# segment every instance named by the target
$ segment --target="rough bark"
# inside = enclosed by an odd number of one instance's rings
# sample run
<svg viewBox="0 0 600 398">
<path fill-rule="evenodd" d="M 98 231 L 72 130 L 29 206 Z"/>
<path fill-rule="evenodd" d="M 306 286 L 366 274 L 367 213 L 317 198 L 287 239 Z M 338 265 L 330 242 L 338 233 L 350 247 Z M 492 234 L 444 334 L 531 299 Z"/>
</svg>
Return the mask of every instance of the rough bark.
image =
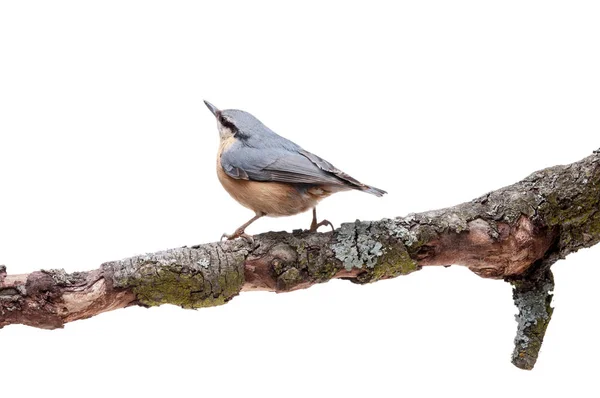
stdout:
<svg viewBox="0 0 600 398">
<path fill-rule="evenodd" d="M 5 267 L 0 265 L 0 327 L 16 323 L 49 329 L 62 327 L 65 323 L 90 317 L 103 312 L 134 305 L 154 306 L 170 303 L 186 308 L 198 308 L 224 304 L 242 291 L 261 290 L 284 292 L 304 288 L 336 278 L 346 279 L 362 284 L 409 274 L 425 266 L 458 264 L 466 266 L 481 277 L 503 279 L 514 285 L 513 297 L 519 310 L 513 364 L 525 370 L 534 366 L 552 311 L 551 303 L 553 282 L 550 266 L 556 261 L 581 248 L 592 246 L 600 241 L 600 150 L 590 156 L 570 165 L 552 167 L 536 172 L 519 182 L 454 207 L 379 221 L 346 223 L 333 232 L 324 233 L 292 232 L 271 232 L 255 236 L 253 245 L 241 240 L 178 248 L 105 263 L 95 271 L 68 273 L 62 270 L 44 270 L 22 275 L 7 275 Z"/>
</svg>

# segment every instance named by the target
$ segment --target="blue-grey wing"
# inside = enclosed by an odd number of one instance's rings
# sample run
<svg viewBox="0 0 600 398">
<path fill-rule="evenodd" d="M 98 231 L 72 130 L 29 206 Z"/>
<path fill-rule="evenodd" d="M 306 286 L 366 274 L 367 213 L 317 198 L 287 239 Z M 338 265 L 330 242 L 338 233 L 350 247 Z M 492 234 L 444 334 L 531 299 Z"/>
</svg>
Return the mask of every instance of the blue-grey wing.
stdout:
<svg viewBox="0 0 600 398">
<path fill-rule="evenodd" d="M 336 169 L 331 164 L 316 156 L 300 149 L 299 151 L 282 148 L 256 148 L 235 144 L 222 153 L 221 164 L 226 174 L 233 178 L 260 181 L 271 181 L 289 183 L 325 185 L 353 185 L 358 182 L 350 177 L 344 178 L 337 175 L 335 170 L 345 176 L 342 172 Z"/>
</svg>

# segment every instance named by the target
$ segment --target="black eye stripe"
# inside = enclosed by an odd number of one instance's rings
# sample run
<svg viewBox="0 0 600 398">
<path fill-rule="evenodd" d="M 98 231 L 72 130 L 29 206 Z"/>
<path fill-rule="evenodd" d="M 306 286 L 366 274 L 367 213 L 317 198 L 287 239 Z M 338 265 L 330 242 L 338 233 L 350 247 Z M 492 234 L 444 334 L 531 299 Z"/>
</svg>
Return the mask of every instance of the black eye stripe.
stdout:
<svg viewBox="0 0 600 398">
<path fill-rule="evenodd" d="M 232 131 L 236 131 L 237 130 L 234 124 L 229 121 L 223 117 L 224 116 L 219 115 L 219 122 L 224 126 L 232 130 Z"/>
</svg>

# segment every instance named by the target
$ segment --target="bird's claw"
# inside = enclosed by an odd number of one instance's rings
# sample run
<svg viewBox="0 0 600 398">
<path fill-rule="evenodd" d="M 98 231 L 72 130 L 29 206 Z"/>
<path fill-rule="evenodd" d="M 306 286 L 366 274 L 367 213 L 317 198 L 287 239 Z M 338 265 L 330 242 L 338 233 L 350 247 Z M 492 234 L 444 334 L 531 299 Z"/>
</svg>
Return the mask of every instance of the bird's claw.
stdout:
<svg viewBox="0 0 600 398">
<path fill-rule="evenodd" d="M 312 233 L 317 231 L 320 226 L 327 226 L 331 227 L 332 231 L 335 231 L 333 224 L 329 221 L 325 219 L 317 223 L 315 222 L 311 223 L 311 226 L 309 230 L 308 231 Z"/>
<path fill-rule="evenodd" d="M 239 237 L 243 238 L 248 243 L 252 245 L 254 242 L 254 240 L 252 236 L 245 233 L 244 230 L 237 230 L 232 234 L 223 233 L 221 237 L 221 241 L 225 240 L 223 239 L 229 240 L 233 240 Z"/>
</svg>

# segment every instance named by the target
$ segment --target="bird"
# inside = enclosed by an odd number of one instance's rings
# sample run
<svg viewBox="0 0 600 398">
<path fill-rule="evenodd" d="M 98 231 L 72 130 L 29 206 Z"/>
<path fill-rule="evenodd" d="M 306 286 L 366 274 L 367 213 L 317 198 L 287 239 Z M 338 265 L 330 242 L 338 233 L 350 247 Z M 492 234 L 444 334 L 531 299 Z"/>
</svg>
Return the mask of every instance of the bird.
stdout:
<svg viewBox="0 0 600 398">
<path fill-rule="evenodd" d="M 325 219 L 317 223 L 316 205 L 323 199 L 335 193 L 350 190 L 358 190 L 380 197 L 388 192 L 362 183 L 335 167 L 327 161 L 274 132 L 250 113 L 235 109 L 221 110 L 206 100 L 205 104 L 216 119 L 220 140 L 217 155 L 216 169 L 218 180 L 233 199 L 254 212 L 255 216 L 243 224 L 231 234 L 224 233 L 221 238 L 231 240 L 241 237 L 252 243 L 253 237 L 245 233 L 245 229 L 254 222 L 264 216 L 277 217 L 295 215 L 312 209 L 312 220 L 309 231 L 315 233 L 320 226 L 329 226 L 334 230 L 333 224 Z"/>
</svg>

